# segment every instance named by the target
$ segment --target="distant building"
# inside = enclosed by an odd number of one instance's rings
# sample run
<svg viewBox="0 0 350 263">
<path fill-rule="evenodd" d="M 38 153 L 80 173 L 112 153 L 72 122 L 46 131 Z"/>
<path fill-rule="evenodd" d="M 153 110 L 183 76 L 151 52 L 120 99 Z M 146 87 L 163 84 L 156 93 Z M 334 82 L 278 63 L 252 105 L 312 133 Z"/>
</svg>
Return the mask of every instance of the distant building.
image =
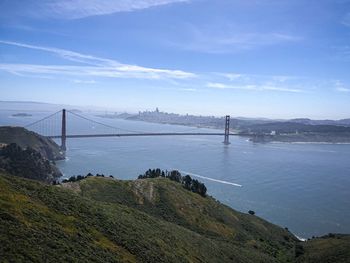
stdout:
<svg viewBox="0 0 350 263">
<path fill-rule="evenodd" d="M 276 131 L 272 130 L 274 131 L 270 131 L 272 132 L 269 134 L 273 136 L 276 135 Z"/>
<path fill-rule="evenodd" d="M 159 113 L 159 110 L 157 106 L 155 112 L 158 113 Z"/>
</svg>

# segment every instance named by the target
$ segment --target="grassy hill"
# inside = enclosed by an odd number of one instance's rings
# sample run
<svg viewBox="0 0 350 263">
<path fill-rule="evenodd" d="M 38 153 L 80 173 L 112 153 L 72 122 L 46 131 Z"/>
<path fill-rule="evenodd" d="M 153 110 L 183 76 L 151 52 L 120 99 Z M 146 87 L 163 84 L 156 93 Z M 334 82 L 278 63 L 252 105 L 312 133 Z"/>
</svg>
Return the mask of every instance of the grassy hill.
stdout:
<svg viewBox="0 0 350 263">
<path fill-rule="evenodd" d="M 175 262 L 296 262 L 306 262 L 305 258 L 316 258 L 318 254 L 315 246 L 319 244 L 314 240 L 303 244 L 287 231 L 255 216 L 237 212 L 209 197 L 204 197 L 186 190 L 178 183 L 162 178 L 123 181 L 99 177 L 89 177 L 80 181 L 66 183 L 60 186 L 54 186 L 5 174 L 0 172 L 0 262 Z M 337 260 L 339 242 L 345 250 L 349 248 L 348 239 L 337 239 L 337 243 L 330 243 L 323 239 L 327 244 L 327 249 L 337 251 L 331 258 Z"/>
<path fill-rule="evenodd" d="M 329 263 L 338 262 L 350 262 L 350 235 L 334 234 L 329 234 L 329 235 L 322 237 L 315 238 L 307 242 L 303 242 L 301 252 L 303 253 L 297 259 L 297 263 L 314 263 L 325 262 Z"/>
<path fill-rule="evenodd" d="M 80 181 L 80 195 L 102 202 L 120 204 L 125 204 L 129 207 L 137 209 L 155 217 L 184 227 L 211 239 L 221 241 L 223 240 L 238 246 L 256 250 L 260 250 L 269 255 L 278 258 L 293 254 L 293 245 L 296 240 L 295 237 L 285 230 L 255 216 L 238 212 L 220 203 L 211 197 L 204 198 L 183 188 L 180 184 L 163 178 L 146 179 L 130 181 L 114 180 L 101 180 L 95 177 Z"/>
<path fill-rule="evenodd" d="M 2 143 L 6 144 L 15 143 L 23 148 L 29 147 L 39 152 L 44 158 L 51 160 L 57 160 L 64 159 L 64 154 L 60 151 L 60 147 L 52 140 L 38 134 L 30 131 L 22 127 L 4 126 L 0 126 L 0 144 Z"/>
</svg>

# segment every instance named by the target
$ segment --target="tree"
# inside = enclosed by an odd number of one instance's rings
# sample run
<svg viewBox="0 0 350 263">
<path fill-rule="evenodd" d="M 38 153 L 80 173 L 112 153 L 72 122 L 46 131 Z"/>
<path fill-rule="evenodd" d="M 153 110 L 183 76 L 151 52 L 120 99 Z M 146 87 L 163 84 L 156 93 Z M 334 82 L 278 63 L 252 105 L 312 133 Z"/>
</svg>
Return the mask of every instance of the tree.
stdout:
<svg viewBox="0 0 350 263">
<path fill-rule="evenodd" d="M 186 189 L 191 190 L 192 179 L 189 175 L 185 175 L 187 176 L 183 177 L 183 181 L 182 179 L 183 184 Z"/>
<path fill-rule="evenodd" d="M 173 172 L 172 170 L 168 176 L 169 179 L 177 182 L 181 182 L 182 178 L 181 173 L 179 171 L 175 170 L 173 170 Z"/>
<path fill-rule="evenodd" d="M 68 180 L 70 182 L 75 182 L 76 181 L 76 177 L 75 176 L 71 176 Z"/>
<path fill-rule="evenodd" d="M 199 183 L 198 192 L 201 196 L 205 197 L 206 195 L 207 190 L 206 186 L 202 183 Z"/>
<path fill-rule="evenodd" d="M 77 177 L 77 181 L 84 179 L 85 179 L 85 177 L 81 175 L 78 175 Z"/>
<path fill-rule="evenodd" d="M 158 168 L 156 169 L 148 169 L 145 173 L 138 176 L 138 179 L 144 179 L 151 178 L 164 177 L 176 182 L 182 184 L 184 188 L 193 192 L 199 194 L 204 197 L 206 196 L 207 189 L 205 185 L 197 180 L 196 179 L 192 179 L 189 175 L 183 176 L 182 176 L 180 172 L 176 170 L 173 170 L 169 172 L 166 170 L 167 171 L 162 171 L 162 170 Z"/>
</svg>

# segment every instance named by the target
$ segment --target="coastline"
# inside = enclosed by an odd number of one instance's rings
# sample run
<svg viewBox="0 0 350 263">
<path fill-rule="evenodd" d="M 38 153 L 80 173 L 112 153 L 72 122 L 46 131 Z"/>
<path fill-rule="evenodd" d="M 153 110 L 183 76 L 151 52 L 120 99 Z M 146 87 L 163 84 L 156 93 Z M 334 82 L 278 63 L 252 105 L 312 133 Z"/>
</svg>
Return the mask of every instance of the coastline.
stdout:
<svg viewBox="0 0 350 263">
<path fill-rule="evenodd" d="M 350 142 L 321 142 L 323 141 L 317 142 L 306 142 L 298 141 L 292 142 L 276 141 L 270 141 L 266 143 L 281 144 L 314 144 L 331 145 L 350 145 Z"/>
</svg>

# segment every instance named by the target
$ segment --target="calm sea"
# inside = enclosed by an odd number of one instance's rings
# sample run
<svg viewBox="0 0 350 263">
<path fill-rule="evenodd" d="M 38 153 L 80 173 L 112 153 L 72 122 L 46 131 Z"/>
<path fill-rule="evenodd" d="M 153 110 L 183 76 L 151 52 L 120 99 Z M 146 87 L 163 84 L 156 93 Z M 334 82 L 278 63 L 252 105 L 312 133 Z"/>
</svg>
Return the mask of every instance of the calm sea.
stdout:
<svg viewBox="0 0 350 263">
<path fill-rule="evenodd" d="M 350 145 L 322 144 L 295 144 L 279 143 L 257 144 L 240 137 L 230 137 L 231 145 L 223 145 L 223 137 L 211 136 L 194 137 L 190 136 L 176 137 L 157 137 L 68 139 L 67 159 L 56 163 L 66 177 L 73 175 L 92 173 L 101 173 L 114 176 L 120 179 L 134 179 L 149 168 L 176 169 L 200 176 L 199 180 L 205 183 L 210 195 L 235 209 L 245 212 L 252 209 L 259 216 L 283 227 L 287 227 L 298 236 L 304 238 L 331 233 L 350 233 Z M 167 132 L 172 131 L 185 132 L 194 129 L 188 127 L 111 119 L 94 118 L 99 121 L 128 130 Z M 45 116 L 50 112 L 31 112 L 33 117 L 12 117 L 13 111 L 2 111 L 0 113 L 0 125 L 24 125 Z M 77 119 L 71 118 L 68 124 L 68 133 L 88 132 L 93 133 L 98 132 L 98 125 L 87 124 Z M 212 131 L 208 129 L 197 129 L 197 131 Z M 241 187 L 232 184 L 242 185 Z"/>
</svg>

